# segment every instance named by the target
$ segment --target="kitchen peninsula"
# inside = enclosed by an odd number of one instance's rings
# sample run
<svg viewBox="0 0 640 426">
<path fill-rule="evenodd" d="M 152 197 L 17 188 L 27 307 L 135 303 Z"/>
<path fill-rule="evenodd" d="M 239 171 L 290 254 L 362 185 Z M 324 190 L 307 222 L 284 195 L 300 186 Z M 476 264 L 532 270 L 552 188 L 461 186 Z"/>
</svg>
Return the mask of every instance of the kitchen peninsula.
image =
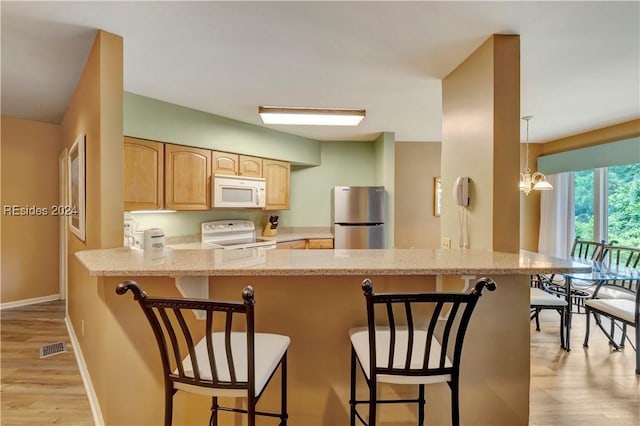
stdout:
<svg viewBox="0 0 640 426">
<path fill-rule="evenodd" d="M 292 337 L 289 352 L 289 423 L 293 425 L 348 425 L 349 375 L 349 328 L 366 324 L 365 304 L 360 285 L 363 278 L 371 277 L 376 292 L 403 291 L 467 291 L 467 284 L 483 276 L 491 276 L 499 284 L 496 292 L 484 294 L 472 318 L 462 358 L 461 389 L 461 419 L 463 424 L 524 425 L 528 423 L 529 397 L 529 273 L 587 271 L 588 267 L 528 252 L 513 254 L 475 250 L 248 250 L 240 260 L 228 254 L 238 251 L 216 250 L 174 250 L 167 248 L 160 252 L 148 252 L 127 248 L 79 251 L 76 255 L 91 276 L 97 276 L 100 307 L 105 313 L 102 336 L 92 338 L 97 347 L 81 347 L 83 352 L 99 351 L 106 388 L 96 390 L 105 422 L 111 425 L 153 425 L 162 423 L 163 391 L 160 361 L 151 330 L 136 302 L 115 294 L 115 286 L 124 279 L 135 279 L 150 296 L 181 296 L 175 284 L 176 277 L 209 277 L 205 280 L 211 299 L 240 300 L 241 289 L 248 284 L 254 285 L 256 298 L 256 326 L 258 331 L 284 334 Z M 184 394 L 176 398 L 174 418 L 175 424 L 206 424 L 210 401 L 206 398 Z M 427 424 L 449 424 L 449 392 L 445 385 L 427 386 Z M 415 424 L 415 409 L 402 404 L 382 407 L 379 421 L 393 421 L 394 425 Z M 266 410 L 278 403 L 277 385 L 271 385 L 260 402 Z M 382 395 L 405 395 L 406 388 L 382 386 Z M 241 424 L 240 420 L 227 418 L 222 424 Z M 132 411 L 132 406 L 146 408 Z"/>
</svg>

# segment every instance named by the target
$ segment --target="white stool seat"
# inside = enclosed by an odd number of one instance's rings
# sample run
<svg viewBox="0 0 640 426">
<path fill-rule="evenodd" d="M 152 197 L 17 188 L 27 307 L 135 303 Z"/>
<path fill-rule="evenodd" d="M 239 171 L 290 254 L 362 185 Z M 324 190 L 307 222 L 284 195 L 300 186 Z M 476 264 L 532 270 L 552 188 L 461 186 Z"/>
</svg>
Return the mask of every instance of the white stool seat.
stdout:
<svg viewBox="0 0 640 426">
<path fill-rule="evenodd" d="M 531 287 L 530 290 L 530 306 L 555 306 L 560 307 L 567 306 L 567 300 L 562 298 L 557 297 L 539 288 L 535 288 Z"/>
<path fill-rule="evenodd" d="M 585 305 L 589 307 L 605 313 L 613 317 L 620 318 L 630 323 L 635 323 L 635 301 L 624 299 L 593 299 L 585 301 Z"/>
<path fill-rule="evenodd" d="M 349 335 L 354 349 L 365 374 L 369 379 L 370 367 L 368 330 L 367 326 L 349 329 Z M 377 374 L 377 382 L 401 384 L 427 384 L 451 381 L 451 374 L 432 376 L 410 376 Z M 390 327 L 376 327 L 376 363 L 378 367 L 386 367 L 389 361 Z M 396 327 L 393 363 L 393 368 L 404 368 L 407 352 L 409 331 L 406 327 Z M 414 329 L 414 341 L 410 368 L 415 369 L 422 368 L 425 351 L 425 343 L 427 339 L 427 329 Z M 431 342 L 429 362 L 429 368 L 439 368 L 441 346 L 434 337 Z M 445 368 L 452 366 L 449 356 L 445 356 Z"/>
<path fill-rule="evenodd" d="M 635 300 L 635 295 L 632 291 L 627 291 L 617 288 L 612 288 L 608 286 L 602 286 L 597 294 L 597 299 L 623 299 L 633 301 Z"/>
<path fill-rule="evenodd" d="M 276 369 L 280 361 L 290 345 L 290 338 L 284 335 L 261 333 L 255 333 L 255 396 L 259 395 Z M 231 346 L 235 372 L 237 381 L 248 381 L 247 352 L 247 340 L 246 333 L 231 332 Z M 231 377 L 224 343 L 225 333 L 217 332 L 212 334 L 214 345 L 214 355 L 216 362 L 217 379 L 221 381 L 230 381 Z M 247 397 L 247 389 L 232 389 L 208 388 L 175 382 L 174 388 L 210 396 Z M 204 380 L 211 380 L 212 376 L 207 349 L 206 340 L 204 337 L 195 347 L 195 351 L 200 378 Z M 186 376 L 193 377 L 194 375 L 191 357 L 187 356 L 182 363 Z M 177 369 L 173 372 L 177 375 Z"/>
</svg>

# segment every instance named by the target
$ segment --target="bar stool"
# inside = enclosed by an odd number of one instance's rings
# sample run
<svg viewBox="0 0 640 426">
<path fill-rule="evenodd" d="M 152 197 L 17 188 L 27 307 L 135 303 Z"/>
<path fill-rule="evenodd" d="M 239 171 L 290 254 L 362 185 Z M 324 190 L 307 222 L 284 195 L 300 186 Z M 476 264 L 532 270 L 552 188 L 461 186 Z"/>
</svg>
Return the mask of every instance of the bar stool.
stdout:
<svg viewBox="0 0 640 426">
<path fill-rule="evenodd" d="M 254 289 L 250 286 L 244 287 L 242 294 L 243 302 L 220 302 L 208 300 L 160 297 L 149 298 L 135 281 L 124 281 L 117 286 L 116 293 L 122 295 L 131 290 L 150 323 L 158 345 L 162 361 L 165 387 L 165 402 L 164 425 L 172 425 L 173 397 L 178 390 L 212 397 L 210 425 L 217 425 L 217 414 L 219 410 L 247 413 L 249 426 L 256 426 L 256 415 L 280 418 L 280 426 L 287 425 L 287 352 L 290 342 L 290 337 L 275 334 L 255 333 L 254 324 Z M 281 366 L 281 413 L 258 412 L 255 407 L 259 399 L 278 366 Z M 247 397 L 247 409 L 224 407 L 218 404 L 218 397 Z M 234 314 L 245 317 L 245 331 L 232 331 Z M 214 314 L 216 319 L 224 322 L 224 331 L 213 332 Z M 196 320 L 192 311 L 204 312 L 205 320 Z M 205 336 L 194 345 L 194 336 Z"/>
<path fill-rule="evenodd" d="M 464 336 L 473 311 L 484 287 L 491 291 L 496 289 L 496 283 L 489 278 L 481 278 L 469 293 L 397 293 L 375 294 L 371 280 L 365 279 L 362 284 L 367 308 L 367 327 L 352 328 L 349 332 L 352 348 L 351 352 L 350 425 L 356 425 L 356 418 L 366 425 L 372 426 L 376 425 L 376 405 L 392 403 L 418 403 L 418 425 L 424 425 L 425 384 L 447 382 L 451 391 L 451 413 L 453 426 L 459 425 L 459 370 Z M 412 399 L 377 400 L 377 383 L 386 383 L 418 385 L 418 398 Z M 360 366 L 369 390 L 369 398 L 365 400 L 356 400 L 356 363 Z M 430 318 L 415 322 L 413 309 L 416 305 L 432 308 Z M 386 312 L 386 325 L 377 325 L 376 305 Z M 357 404 L 369 404 L 368 424 L 357 410 Z M 396 317 L 398 311 L 403 313 Z"/>
</svg>

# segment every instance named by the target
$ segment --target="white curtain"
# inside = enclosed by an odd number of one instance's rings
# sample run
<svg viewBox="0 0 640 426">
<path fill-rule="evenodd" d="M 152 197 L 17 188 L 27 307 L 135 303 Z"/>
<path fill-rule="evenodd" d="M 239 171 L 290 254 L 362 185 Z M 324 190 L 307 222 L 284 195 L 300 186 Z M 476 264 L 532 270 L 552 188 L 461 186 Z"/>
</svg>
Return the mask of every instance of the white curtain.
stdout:
<svg viewBox="0 0 640 426">
<path fill-rule="evenodd" d="M 553 191 L 541 191 L 539 244 L 538 246 L 539 252 L 548 255 L 561 258 L 568 258 L 573 244 L 574 236 L 574 195 L 573 172 L 566 172 L 550 175 L 546 175 L 547 180 L 553 185 Z"/>
</svg>

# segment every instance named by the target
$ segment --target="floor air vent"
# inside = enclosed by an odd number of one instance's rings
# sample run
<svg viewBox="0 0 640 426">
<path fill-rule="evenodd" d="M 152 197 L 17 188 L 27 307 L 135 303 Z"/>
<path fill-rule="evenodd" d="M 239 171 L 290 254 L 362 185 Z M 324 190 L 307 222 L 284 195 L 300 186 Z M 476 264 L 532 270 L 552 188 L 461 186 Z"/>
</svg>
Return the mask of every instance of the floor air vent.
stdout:
<svg viewBox="0 0 640 426">
<path fill-rule="evenodd" d="M 55 355 L 61 353 L 66 352 L 66 346 L 64 342 L 58 342 L 46 345 L 45 345 L 40 348 L 40 358 L 44 358 Z"/>
</svg>

